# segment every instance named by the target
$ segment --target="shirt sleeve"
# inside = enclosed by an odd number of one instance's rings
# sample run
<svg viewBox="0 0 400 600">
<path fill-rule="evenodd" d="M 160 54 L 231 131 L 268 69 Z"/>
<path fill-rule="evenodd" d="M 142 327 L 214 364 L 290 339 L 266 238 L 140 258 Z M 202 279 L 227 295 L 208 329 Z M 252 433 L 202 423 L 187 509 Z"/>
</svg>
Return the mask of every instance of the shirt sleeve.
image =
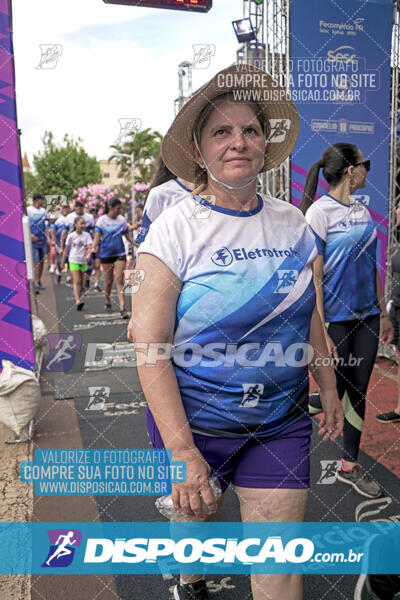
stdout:
<svg viewBox="0 0 400 600">
<path fill-rule="evenodd" d="M 318 254 L 324 254 L 326 243 L 328 226 L 326 217 L 321 210 L 314 205 L 312 205 L 306 213 L 305 218 L 307 222 L 310 226 L 315 237 L 317 246 Z"/>
<path fill-rule="evenodd" d="M 101 228 L 102 222 L 101 217 L 99 217 L 95 223 L 94 230 L 96 232 L 102 232 L 102 226 Z"/>
<path fill-rule="evenodd" d="M 163 213 L 152 225 L 144 241 L 137 250 L 137 255 L 144 253 L 152 254 L 161 260 L 178 278 L 182 280 L 182 265 L 183 263 L 181 250 L 177 242 L 172 235 Z"/>
<path fill-rule="evenodd" d="M 152 222 L 148 215 L 147 211 L 145 210 L 142 216 L 142 222 L 136 240 L 137 243 L 140 244 L 145 240 L 150 228 L 150 226 Z"/>
<path fill-rule="evenodd" d="M 65 243 L 66 247 L 67 246 L 71 245 L 72 240 L 72 236 L 70 232 L 67 236 Z"/>
</svg>

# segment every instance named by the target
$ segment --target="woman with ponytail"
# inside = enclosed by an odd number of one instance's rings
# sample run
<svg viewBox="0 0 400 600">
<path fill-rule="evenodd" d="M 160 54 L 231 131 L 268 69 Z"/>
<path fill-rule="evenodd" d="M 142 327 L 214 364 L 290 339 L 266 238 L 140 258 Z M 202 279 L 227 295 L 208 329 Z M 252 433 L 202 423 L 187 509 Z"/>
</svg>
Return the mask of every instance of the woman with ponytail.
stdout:
<svg viewBox="0 0 400 600">
<path fill-rule="evenodd" d="M 112 313 L 112 307 L 110 298 L 114 277 L 117 289 L 121 317 L 127 320 L 128 314 L 125 308 L 125 301 L 123 287 L 123 278 L 126 261 L 125 249 L 123 241 L 123 235 L 132 245 L 134 242 L 129 232 L 126 220 L 120 213 L 122 204 L 119 199 L 115 198 L 106 204 L 106 209 L 104 214 L 100 216 L 95 225 L 94 244 L 93 251 L 98 252 L 104 273 L 104 277 L 105 309 L 107 313 Z"/>
<path fill-rule="evenodd" d="M 374 223 L 367 207 L 352 196 L 356 190 L 365 187 L 367 174 L 370 168 L 370 162 L 354 144 L 337 143 L 325 150 L 320 161 L 316 162 L 309 170 L 300 207 L 315 235 L 319 254 L 313 266 L 318 308 L 322 321 L 327 324 L 325 335 L 329 351 L 336 365 L 336 382 L 339 399 L 344 399 L 345 423 L 343 432 L 344 440 L 344 450 L 340 468 L 337 472 L 337 479 L 351 486 L 363 496 L 375 498 L 383 494 L 378 484 L 357 462 L 365 412 L 367 390 L 377 351 L 379 339 L 384 343 L 389 343 L 393 335 L 393 329 L 386 310 L 376 263 L 377 232 Z M 314 202 L 320 169 L 330 187 L 329 192 Z M 322 410 L 318 392 L 310 396 L 310 414 L 316 414 Z"/>
</svg>

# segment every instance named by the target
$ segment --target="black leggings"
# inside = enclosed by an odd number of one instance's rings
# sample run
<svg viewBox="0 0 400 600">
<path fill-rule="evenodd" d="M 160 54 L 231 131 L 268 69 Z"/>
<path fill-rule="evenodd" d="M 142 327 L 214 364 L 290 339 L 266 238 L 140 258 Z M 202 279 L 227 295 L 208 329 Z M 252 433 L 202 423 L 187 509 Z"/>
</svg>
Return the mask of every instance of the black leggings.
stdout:
<svg viewBox="0 0 400 600">
<path fill-rule="evenodd" d="M 345 416 L 343 436 L 344 444 L 344 450 L 343 459 L 349 461 L 357 461 L 365 412 L 367 389 L 376 357 L 379 339 L 380 321 L 380 314 L 361 320 L 355 320 L 329 323 L 328 333 L 336 346 L 340 360 L 336 370 L 337 391 L 340 399 L 344 398 L 344 410 Z"/>
</svg>

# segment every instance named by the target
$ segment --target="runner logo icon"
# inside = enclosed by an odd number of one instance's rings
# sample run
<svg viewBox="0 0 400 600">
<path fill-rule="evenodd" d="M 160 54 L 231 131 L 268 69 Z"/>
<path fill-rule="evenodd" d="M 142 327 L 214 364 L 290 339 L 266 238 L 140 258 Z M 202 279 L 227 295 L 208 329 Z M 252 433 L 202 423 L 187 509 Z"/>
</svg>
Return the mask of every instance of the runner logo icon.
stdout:
<svg viewBox="0 0 400 600">
<path fill-rule="evenodd" d="M 233 257 L 231 252 L 225 247 L 223 247 L 218 250 L 214 252 L 211 258 L 212 262 L 218 266 L 227 266 L 231 264 L 233 260 Z"/>
<path fill-rule="evenodd" d="M 278 279 L 278 283 L 277 287 L 273 293 L 277 293 L 286 294 L 290 292 L 296 283 L 298 278 L 298 271 L 293 269 L 289 270 L 277 270 Z"/>
<path fill-rule="evenodd" d="M 285 140 L 287 132 L 288 132 L 291 124 L 291 119 L 269 119 L 271 129 L 270 134 L 268 138 L 268 142 L 273 143 L 281 143 Z"/>
<path fill-rule="evenodd" d="M 240 404 L 241 407 L 250 408 L 257 406 L 261 395 L 263 394 L 264 388 L 264 384 L 252 383 L 242 384 L 243 389 L 244 393 L 243 394 L 243 398 Z"/>
<path fill-rule="evenodd" d="M 320 460 L 321 468 L 321 474 L 317 484 L 325 484 L 327 485 L 335 483 L 336 479 L 336 471 L 340 466 L 340 460 Z"/>
<path fill-rule="evenodd" d="M 49 551 L 45 561 L 41 566 L 44 567 L 52 567 L 56 568 L 69 566 L 73 560 L 76 547 L 80 546 L 82 538 L 82 533 L 80 530 L 56 529 L 46 530 L 49 537 L 50 545 Z"/>
</svg>

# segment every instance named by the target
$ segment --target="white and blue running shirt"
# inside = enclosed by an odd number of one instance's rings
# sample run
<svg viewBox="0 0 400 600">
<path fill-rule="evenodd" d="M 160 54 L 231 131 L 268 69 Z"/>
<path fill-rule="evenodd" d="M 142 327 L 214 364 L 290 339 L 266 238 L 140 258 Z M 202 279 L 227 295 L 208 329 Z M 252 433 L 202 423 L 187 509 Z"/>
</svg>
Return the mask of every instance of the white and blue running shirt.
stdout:
<svg viewBox="0 0 400 600">
<path fill-rule="evenodd" d="M 29 222 L 31 234 L 36 235 L 37 241 L 31 243 L 35 246 L 42 246 L 46 245 L 47 241 L 46 234 L 46 229 L 48 226 L 48 214 L 45 208 L 43 207 L 38 208 L 34 206 L 27 206 L 27 215 L 29 219 Z"/>
<path fill-rule="evenodd" d="M 85 229 L 91 236 L 93 231 L 95 223 L 93 215 L 85 212 L 81 215 L 79 215 L 75 212 L 69 213 L 66 217 L 66 227 L 69 232 L 73 231 L 75 219 L 79 216 L 84 218 L 85 222 Z"/>
<path fill-rule="evenodd" d="M 172 179 L 150 190 L 146 201 L 145 208 L 142 218 L 142 223 L 137 236 L 136 241 L 139 244 L 143 242 L 149 230 L 150 226 L 161 213 L 166 209 L 173 206 L 189 196 L 191 195 L 191 190 L 185 186 L 176 179 Z"/>
<path fill-rule="evenodd" d="M 303 416 L 302 410 L 308 401 L 308 382 L 307 353 L 311 317 L 315 304 L 315 291 L 312 275 L 312 263 L 317 255 L 315 238 L 300 211 L 288 203 L 266 196 L 258 196 L 258 206 L 251 211 L 237 211 L 215 206 L 197 196 L 184 200 L 163 212 L 153 224 L 137 254 L 148 253 L 160 259 L 183 283 L 177 306 L 172 359 L 186 413 L 193 430 L 210 435 L 233 437 L 246 437 L 252 435 L 271 436 Z"/>
<path fill-rule="evenodd" d="M 55 230 L 56 243 L 58 246 L 60 245 L 61 237 L 63 231 L 68 228 L 67 223 L 67 216 L 61 215 L 56 219 L 55 223 L 50 226 L 50 230 Z"/>
<path fill-rule="evenodd" d="M 306 219 L 315 233 L 319 253 L 324 256 L 323 278 L 324 313 L 326 322 L 334 322 L 357 319 L 362 319 L 380 312 L 377 301 L 376 280 L 376 265 L 377 235 L 375 225 L 367 207 L 353 198 L 350 205 L 345 205 L 329 195 L 324 195 L 314 202 L 306 214 Z"/>
<path fill-rule="evenodd" d="M 95 232 L 100 232 L 101 236 L 99 246 L 99 254 L 100 258 L 107 258 L 109 257 L 125 255 L 125 248 L 122 236 L 129 232 L 126 220 L 122 215 L 118 215 L 114 220 L 107 215 L 103 215 L 98 218 L 95 227 Z"/>
</svg>

